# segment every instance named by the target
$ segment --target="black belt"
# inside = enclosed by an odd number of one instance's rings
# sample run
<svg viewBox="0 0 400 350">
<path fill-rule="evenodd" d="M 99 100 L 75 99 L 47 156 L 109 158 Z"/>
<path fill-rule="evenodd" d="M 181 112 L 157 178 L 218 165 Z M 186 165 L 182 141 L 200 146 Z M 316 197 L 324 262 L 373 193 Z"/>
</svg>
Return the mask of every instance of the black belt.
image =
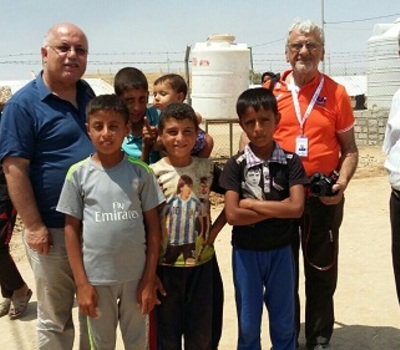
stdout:
<svg viewBox="0 0 400 350">
<path fill-rule="evenodd" d="M 394 196 L 398 199 L 400 199 L 400 191 L 395 189 L 392 187 L 392 192 Z"/>
</svg>

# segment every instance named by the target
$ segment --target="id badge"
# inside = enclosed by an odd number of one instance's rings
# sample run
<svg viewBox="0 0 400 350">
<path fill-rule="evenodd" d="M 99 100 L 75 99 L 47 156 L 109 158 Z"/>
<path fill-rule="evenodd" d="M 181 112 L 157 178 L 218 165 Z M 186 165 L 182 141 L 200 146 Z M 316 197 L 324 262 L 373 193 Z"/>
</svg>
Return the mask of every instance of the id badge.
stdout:
<svg viewBox="0 0 400 350">
<path fill-rule="evenodd" d="M 298 136 L 296 139 L 296 148 L 295 153 L 299 155 L 301 157 L 308 157 L 308 138 L 304 136 Z"/>
</svg>

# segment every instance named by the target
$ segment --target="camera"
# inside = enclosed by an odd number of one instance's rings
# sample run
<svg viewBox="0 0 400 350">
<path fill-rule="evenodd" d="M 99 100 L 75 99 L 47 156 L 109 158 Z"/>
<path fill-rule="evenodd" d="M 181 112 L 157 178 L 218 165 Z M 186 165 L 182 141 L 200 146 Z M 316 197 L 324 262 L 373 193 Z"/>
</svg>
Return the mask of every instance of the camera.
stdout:
<svg viewBox="0 0 400 350">
<path fill-rule="evenodd" d="M 314 197 L 331 196 L 335 195 L 338 191 L 332 191 L 332 187 L 336 182 L 340 174 L 334 169 L 327 177 L 323 174 L 318 172 L 312 175 L 309 181 L 309 188 L 311 193 Z"/>
</svg>

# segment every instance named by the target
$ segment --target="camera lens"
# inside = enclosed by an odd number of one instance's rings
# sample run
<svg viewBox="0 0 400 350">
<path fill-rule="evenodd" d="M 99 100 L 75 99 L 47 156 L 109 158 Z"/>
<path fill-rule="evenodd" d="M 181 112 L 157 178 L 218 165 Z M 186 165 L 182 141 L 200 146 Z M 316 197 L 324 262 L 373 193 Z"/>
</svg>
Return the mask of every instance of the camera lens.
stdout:
<svg viewBox="0 0 400 350">
<path fill-rule="evenodd" d="M 320 197 L 325 195 L 327 192 L 328 188 L 327 183 L 322 181 L 319 181 L 312 184 L 311 183 L 310 189 L 311 193 L 316 197 Z"/>
</svg>

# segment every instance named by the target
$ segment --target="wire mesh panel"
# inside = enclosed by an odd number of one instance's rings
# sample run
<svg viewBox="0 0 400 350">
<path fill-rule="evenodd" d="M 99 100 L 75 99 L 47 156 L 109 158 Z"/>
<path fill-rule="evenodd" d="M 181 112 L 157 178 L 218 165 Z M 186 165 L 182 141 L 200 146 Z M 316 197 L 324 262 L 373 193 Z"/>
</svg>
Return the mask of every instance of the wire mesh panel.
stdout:
<svg viewBox="0 0 400 350">
<path fill-rule="evenodd" d="M 237 119 L 214 119 L 212 120 L 205 120 L 202 125 L 205 131 L 209 133 L 213 137 L 214 143 L 214 147 L 211 156 L 214 160 L 225 160 L 230 158 L 230 157 L 238 152 L 239 142 L 242 131 Z"/>
</svg>

